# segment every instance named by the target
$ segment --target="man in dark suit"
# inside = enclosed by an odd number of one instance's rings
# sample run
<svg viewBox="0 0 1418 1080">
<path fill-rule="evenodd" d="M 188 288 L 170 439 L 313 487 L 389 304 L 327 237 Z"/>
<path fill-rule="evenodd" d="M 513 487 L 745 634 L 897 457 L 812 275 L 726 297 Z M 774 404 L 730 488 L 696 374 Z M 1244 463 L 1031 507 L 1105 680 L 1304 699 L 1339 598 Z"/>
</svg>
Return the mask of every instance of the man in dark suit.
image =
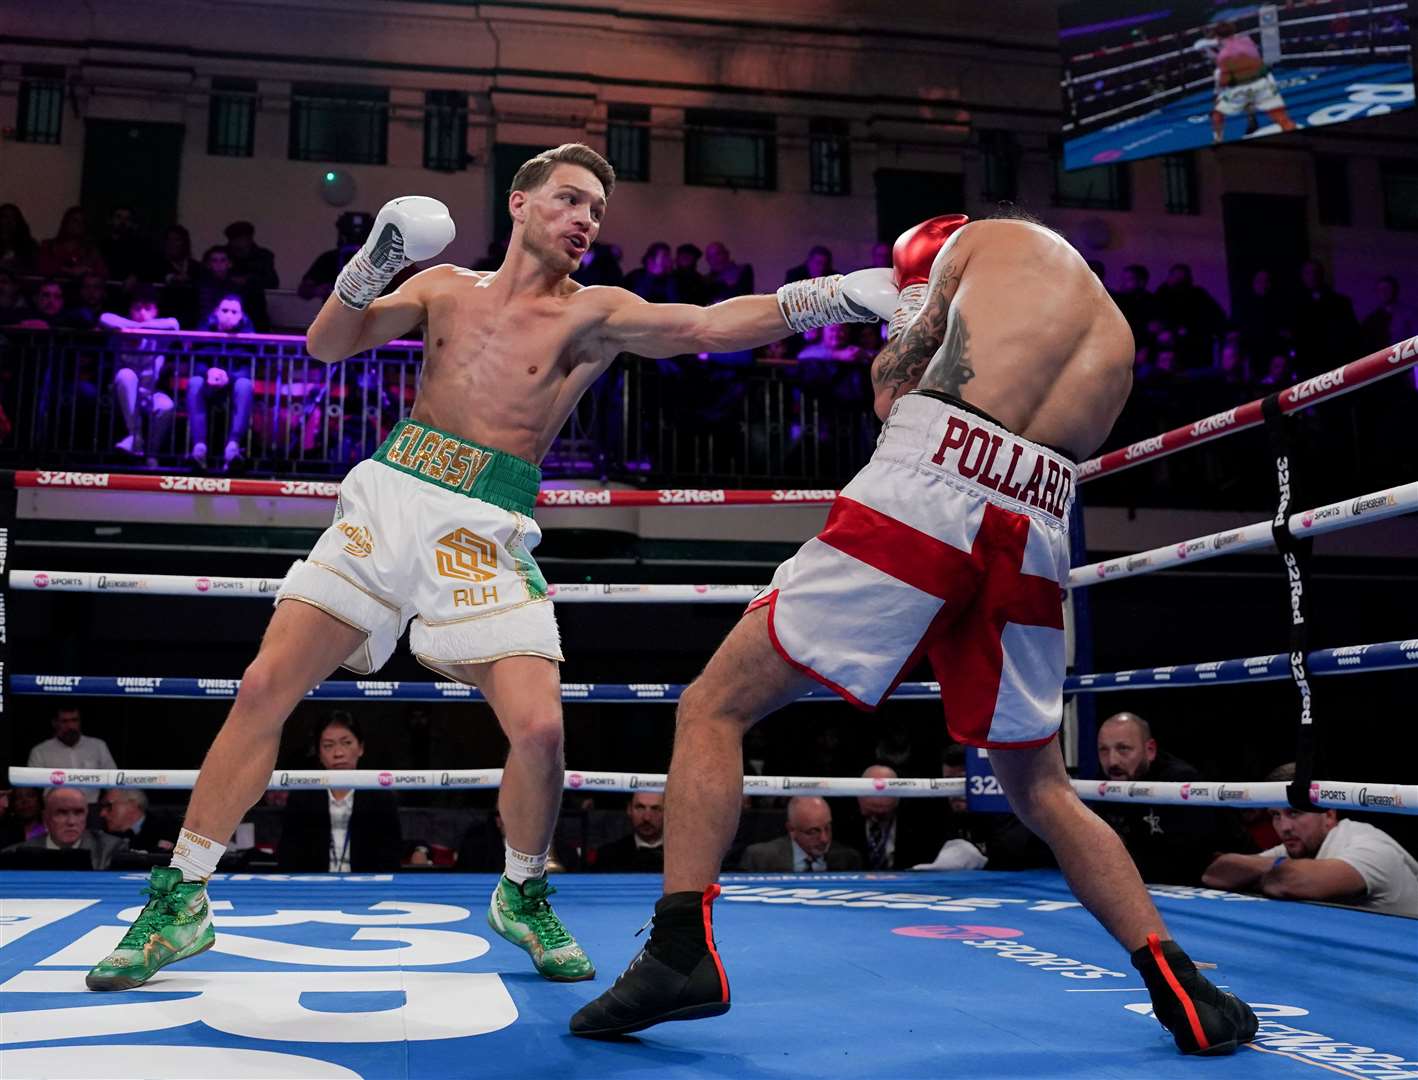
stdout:
<svg viewBox="0 0 1418 1080">
<path fill-rule="evenodd" d="M 751 845 L 743 851 L 742 870 L 754 872 L 810 872 L 856 870 L 862 867 L 861 853 L 849 847 L 832 844 L 832 813 L 826 801 L 818 797 L 797 796 L 789 801 L 787 813 L 787 835 L 778 839 Z"/>
<path fill-rule="evenodd" d="M 601 872 L 636 872 L 663 873 L 664 801 L 661 792 L 634 792 L 626 807 L 632 831 L 626 836 L 598 848 L 592 869 Z"/>
<path fill-rule="evenodd" d="M 88 801 L 83 791 L 69 787 L 47 789 L 44 795 L 43 822 L 47 831 L 43 834 L 9 847 L 4 851 L 25 855 L 41 851 L 55 852 L 74 851 L 87 853 L 92 870 L 107 869 L 115 854 L 127 848 L 126 842 L 116 837 L 87 828 Z"/>
<path fill-rule="evenodd" d="M 907 870 L 934 857 L 940 846 L 938 831 L 926 814 L 901 814 L 901 799 L 883 794 L 857 798 L 860 815 L 845 821 L 839 834 L 844 842 L 862 853 L 864 868 L 870 870 Z M 882 791 L 888 790 L 887 783 L 898 778 L 895 769 L 885 765 L 873 765 L 863 772 L 862 777 L 882 781 Z M 931 800 L 915 800 L 926 804 Z"/>
<path fill-rule="evenodd" d="M 113 788 L 104 793 L 97 805 L 107 834 L 128 840 L 130 850 L 142 852 L 170 851 L 174 848 L 179 825 L 171 819 L 150 811 L 146 794 L 140 789 Z"/>
</svg>

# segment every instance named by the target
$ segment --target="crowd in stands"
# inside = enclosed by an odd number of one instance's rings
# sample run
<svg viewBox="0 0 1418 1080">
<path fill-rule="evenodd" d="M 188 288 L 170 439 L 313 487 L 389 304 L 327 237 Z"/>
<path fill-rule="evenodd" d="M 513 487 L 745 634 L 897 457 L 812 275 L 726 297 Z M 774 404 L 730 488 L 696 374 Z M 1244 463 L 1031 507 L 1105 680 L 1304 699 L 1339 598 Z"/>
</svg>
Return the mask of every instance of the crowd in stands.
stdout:
<svg viewBox="0 0 1418 1080">
<path fill-rule="evenodd" d="M 1362 284 L 1372 295 L 1357 301 L 1330 284 L 1324 264 L 1312 259 L 1300 266 L 1258 271 L 1229 314 L 1180 261 L 1154 289 L 1148 267 L 1130 263 L 1112 280 L 1102 263 L 1091 263 L 1131 325 L 1136 343 L 1135 390 L 1110 442 L 1120 445 L 1256 397 L 1418 333 L 1418 314 L 1391 273 Z M 188 230 L 175 224 L 158 237 L 144 233 L 131 209 L 116 208 L 98 230 L 77 206 L 66 211 L 53 238 L 38 242 L 19 207 L 0 204 L 0 327 L 64 330 L 184 329 L 238 337 L 272 329 L 266 293 L 281 284 L 272 252 L 258 243 L 254 224 L 236 220 L 224 228 L 224 242 L 206 246 L 197 260 Z M 161 340 L 128 334 L 112 343 L 118 361 L 111 387 L 115 449 L 156 467 L 159 453 L 197 468 L 241 469 L 260 382 L 233 342 L 187 343 L 179 371 Z M 846 324 L 809 331 L 751 352 L 657 361 L 659 380 L 685 431 L 709 430 L 737 414 L 745 368 L 774 374 L 839 417 L 869 418 L 869 366 L 883 344 L 883 324 Z M 653 242 L 629 271 L 621 247 L 599 241 L 588 250 L 573 277 L 582 284 L 623 286 L 650 301 L 709 304 L 777 286 L 718 240 L 706 244 Z M 308 301 L 328 297 L 340 267 L 363 242 L 373 222 L 368 213 L 345 212 L 336 220 L 336 245 L 314 258 L 295 291 Z M 814 244 L 784 276 L 785 282 L 842 271 L 828 248 Z M 215 400 L 226 404 L 226 427 L 209 436 L 208 411 Z M 473 269 L 498 268 L 505 250 L 495 241 Z M 890 247 L 882 242 L 872 248 L 868 265 L 890 265 Z M 619 399 L 612 371 L 599 398 Z M 96 399 L 108 375 L 77 392 Z M 193 351 L 215 351 L 220 357 L 191 363 Z"/>
<path fill-rule="evenodd" d="M 833 724 L 820 725 L 792 762 L 769 761 L 760 736 L 746 741 L 744 766 L 752 774 L 785 767 L 800 775 L 858 775 L 883 782 L 881 793 L 860 797 L 745 797 L 744 823 L 724 869 L 763 872 L 1019 870 L 1055 866 L 1049 849 L 1012 814 L 972 812 L 965 797 L 902 800 L 890 794 L 889 782 L 903 775 L 965 776 L 965 748 L 948 743 L 940 755 L 913 745 L 904 725 L 885 723 L 870 753 L 873 762 L 861 771 Z M 1329 900 L 1378 911 L 1418 915 L 1418 861 L 1382 827 L 1335 813 L 1111 803 L 1094 803 L 1148 883 L 1257 892 L 1278 899 Z M 379 872 L 420 866 L 496 873 L 504 863 L 502 824 L 497 812 L 458 811 L 458 842 L 438 844 L 421 818 L 401 815 L 397 791 L 335 789 L 268 791 L 262 807 L 279 818 L 262 851 L 249 841 L 233 856 L 294 872 Z M 141 789 L 115 788 L 102 792 L 62 787 L 0 789 L 0 865 L 109 868 L 165 862 L 180 825 L 175 813 L 152 807 Z M 627 796 L 567 795 L 563 815 L 598 811 L 612 822 L 590 843 L 559 840 L 551 855 L 557 871 L 661 873 L 664 865 L 664 799 L 659 793 L 643 791 Z M 1200 781 L 1198 770 L 1162 747 L 1145 717 L 1121 711 L 1098 725 L 1096 750 L 1100 774 L 1114 781 Z M 27 764 L 50 769 L 114 769 L 107 743 L 84 734 L 79 709 L 67 703 L 52 714 L 53 737 L 33 746 Z M 317 719 L 301 766 L 335 772 L 359 768 L 366 752 L 363 725 L 350 712 L 336 708 Z M 1265 779 L 1293 781 L 1294 764 L 1283 764 Z"/>
</svg>

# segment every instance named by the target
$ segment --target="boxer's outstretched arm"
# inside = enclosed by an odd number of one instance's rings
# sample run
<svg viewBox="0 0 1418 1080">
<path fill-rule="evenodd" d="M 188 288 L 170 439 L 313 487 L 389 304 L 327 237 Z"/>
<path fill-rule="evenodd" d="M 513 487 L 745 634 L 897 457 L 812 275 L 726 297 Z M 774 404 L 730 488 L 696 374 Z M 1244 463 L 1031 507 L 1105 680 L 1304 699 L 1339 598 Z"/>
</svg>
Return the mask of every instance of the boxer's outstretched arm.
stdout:
<svg viewBox="0 0 1418 1080">
<path fill-rule="evenodd" d="M 424 286 L 429 275 L 446 272 L 447 266 L 438 266 L 417 274 L 392 293 L 374 300 L 363 311 L 347 307 L 334 292 L 327 299 L 307 332 L 307 351 L 311 357 L 329 363 L 337 362 L 411 333 L 426 317 Z"/>
<path fill-rule="evenodd" d="M 615 352 L 627 352 L 651 358 L 662 358 L 697 352 L 723 353 L 754 348 L 784 338 L 792 332 L 783 315 L 777 298 L 771 294 L 737 297 L 706 308 L 683 304 L 651 304 L 627 290 L 613 290 L 618 295 L 603 325 L 602 336 Z"/>
</svg>

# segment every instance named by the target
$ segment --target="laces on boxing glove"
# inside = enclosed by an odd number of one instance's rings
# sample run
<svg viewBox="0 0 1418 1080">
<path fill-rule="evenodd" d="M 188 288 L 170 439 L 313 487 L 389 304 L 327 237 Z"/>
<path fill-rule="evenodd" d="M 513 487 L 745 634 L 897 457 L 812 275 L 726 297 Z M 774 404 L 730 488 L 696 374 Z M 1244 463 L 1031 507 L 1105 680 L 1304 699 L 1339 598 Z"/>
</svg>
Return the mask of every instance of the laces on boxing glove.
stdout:
<svg viewBox="0 0 1418 1080">
<path fill-rule="evenodd" d="M 394 223 L 386 223 L 378 239 L 372 244 L 367 244 L 354 255 L 340 272 L 335 283 L 335 293 L 344 305 L 355 310 L 364 310 L 383 290 L 406 263 L 403 234 Z"/>
</svg>

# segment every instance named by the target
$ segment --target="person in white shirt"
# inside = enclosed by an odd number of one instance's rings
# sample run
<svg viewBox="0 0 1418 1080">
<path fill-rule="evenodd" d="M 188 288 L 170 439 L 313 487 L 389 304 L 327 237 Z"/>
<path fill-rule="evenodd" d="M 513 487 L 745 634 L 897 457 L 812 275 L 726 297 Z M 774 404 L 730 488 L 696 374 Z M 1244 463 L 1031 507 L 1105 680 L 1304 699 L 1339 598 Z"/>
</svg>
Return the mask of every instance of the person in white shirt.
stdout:
<svg viewBox="0 0 1418 1080">
<path fill-rule="evenodd" d="M 80 709 L 66 705 L 59 708 L 52 719 L 53 737 L 36 744 L 30 751 L 27 763 L 29 767 L 72 770 L 116 770 L 116 764 L 104 739 L 82 735 Z M 97 802 L 99 795 L 98 789 L 88 789 L 84 794 L 89 803 Z"/>
<path fill-rule="evenodd" d="M 1228 853 L 1216 857 L 1201 879 L 1209 887 L 1231 890 L 1257 889 L 1272 898 L 1335 901 L 1382 912 L 1418 916 L 1418 861 L 1384 831 L 1364 822 L 1339 818 L 1334 810 L 1312 813 L 1286 808 L 1272 811 L 1272 821 L 1282 844 L 1255 855 Z"/>
</svg>

